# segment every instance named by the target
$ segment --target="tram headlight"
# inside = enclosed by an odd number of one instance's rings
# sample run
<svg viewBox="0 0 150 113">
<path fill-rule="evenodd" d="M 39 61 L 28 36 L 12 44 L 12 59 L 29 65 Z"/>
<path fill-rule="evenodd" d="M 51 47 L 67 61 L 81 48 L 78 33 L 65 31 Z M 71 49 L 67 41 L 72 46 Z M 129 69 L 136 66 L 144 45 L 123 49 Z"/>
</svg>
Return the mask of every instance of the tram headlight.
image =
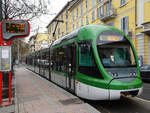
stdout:
<svg viewBox="0 0 150 113">
<path fill-rule="evenodd" d="M 113 77 L 118 77 L 118 73 L 113 73 Z"/>
<path fill-rule="evenodd" d="M 130 72 L 130 76 L 133 76 L 133 72 Z"/>
<path fill-rule="evenodd" d="M 118 77 L 118 73 L 114 72 L 113 73 L 111 72 L 108 73 L 114 77 Z"/>
<path fill-rule="evenodd" d="M 134 72 L 133 75 L 136 76 L 136 72 Z"/>
<path fill-rule="evenodd" d="M 136 72 L 130 72 L 131 77 L 132 76 L 136 76 Z"/>
</svg>

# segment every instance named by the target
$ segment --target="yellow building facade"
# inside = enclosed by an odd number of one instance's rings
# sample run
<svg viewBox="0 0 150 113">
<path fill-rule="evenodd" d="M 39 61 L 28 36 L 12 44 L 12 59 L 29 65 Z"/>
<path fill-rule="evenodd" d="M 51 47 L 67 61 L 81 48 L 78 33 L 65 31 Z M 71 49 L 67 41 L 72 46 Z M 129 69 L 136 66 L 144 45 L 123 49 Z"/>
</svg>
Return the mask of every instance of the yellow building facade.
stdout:
<svg viewBox="0 0 150 113">
<path fill-rule="evenodd" d="M 103 24 L 113 26 L 117 28 L 122 30 L 125 34 L 129 36 L 134 44 L 139 57 L 142 59 L 144 64 L 150 64 L 150 12 L 149 14 L 150 6 L 150 0 L 73 0 L 69 2 L 68 2 L 57 15 L 50 23 L 47 27 L 49 35 L 50 42 L 52 42 L 57 39 L 81 27 L 82 26 L 90 24 Z"/>
<path fill-rule="evenodd" d="M 38 33 L 35 37 L 35 51 L 39 50 L 42 46 L 46 46 L 50 43 L 48 42 L 49 40 L 48 41 L 49 35 L 46 33 Z"/>
</svg>

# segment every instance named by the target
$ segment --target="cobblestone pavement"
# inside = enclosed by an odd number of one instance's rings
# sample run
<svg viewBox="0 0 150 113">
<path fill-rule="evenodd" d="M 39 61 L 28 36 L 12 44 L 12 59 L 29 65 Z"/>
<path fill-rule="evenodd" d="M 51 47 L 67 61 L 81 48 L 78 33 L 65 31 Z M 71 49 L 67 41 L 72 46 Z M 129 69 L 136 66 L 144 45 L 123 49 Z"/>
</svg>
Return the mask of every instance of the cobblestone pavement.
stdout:
<svg viewBox="0 0 150 113">
<path fill-rule="evenodd" d="M 88 104 L 82 101 L 77 97 L 69 93 L 61 88 L 46 80 L 40 77 L 39 76 L 23 67 L 17 69 L 15 74 L 16 76 L 16 113 L 99 113 L 99 111 L 98 111 Z"/>
</svg>

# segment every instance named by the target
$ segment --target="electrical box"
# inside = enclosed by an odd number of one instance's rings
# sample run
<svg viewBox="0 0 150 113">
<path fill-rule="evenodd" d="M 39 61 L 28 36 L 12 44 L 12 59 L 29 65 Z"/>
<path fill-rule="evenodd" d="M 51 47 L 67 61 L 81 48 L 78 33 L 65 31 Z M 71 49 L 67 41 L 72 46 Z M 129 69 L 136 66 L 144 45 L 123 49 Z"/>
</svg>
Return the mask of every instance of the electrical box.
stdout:
<svg viewBox="0 0 150 113">
<path fill-rule="evenodd" d="M 1 72 L 6 71 L 10 71 L 11 69 L 11 59 L 12 61 L 11 54 L 11 46 L 0 46 L 0 70 Z"/>
</svg>

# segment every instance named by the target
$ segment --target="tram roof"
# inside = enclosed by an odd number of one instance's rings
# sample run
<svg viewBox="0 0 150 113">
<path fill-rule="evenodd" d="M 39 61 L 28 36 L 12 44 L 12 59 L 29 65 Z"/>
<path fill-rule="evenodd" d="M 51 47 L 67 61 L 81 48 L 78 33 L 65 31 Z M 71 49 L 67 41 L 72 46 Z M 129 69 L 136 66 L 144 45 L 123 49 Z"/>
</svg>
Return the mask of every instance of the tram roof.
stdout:
<svg viewBox="0 0 150 113">
<path fill-rule="evenodd" d="M 78 33 L 79 29 L 76 30 L 68 34 L 57 40 L 53 42 L 52 46 L 54 46 L 61 43 L 61 42 L 72 39 L 73 38 L 78 35 Z"/>
<path fill-rule="evenodd" d="M 88 32 L 95 34 L 97 31 L 98 33 L 103 30 L 108 30 L 112 29 L 119 30 L 115 28 L 110 26 L 102 25 L 87 25 L 85 26 L 84 26 L 68 34 L 57 40 L 53 42 L 52 46 L 54 46 L 59 44 L 65 41 L 78 37 L 78 36 L 81 32 L 82 34 L 84 30 L 86 33 L 88 29 Z"/>
</svg>

